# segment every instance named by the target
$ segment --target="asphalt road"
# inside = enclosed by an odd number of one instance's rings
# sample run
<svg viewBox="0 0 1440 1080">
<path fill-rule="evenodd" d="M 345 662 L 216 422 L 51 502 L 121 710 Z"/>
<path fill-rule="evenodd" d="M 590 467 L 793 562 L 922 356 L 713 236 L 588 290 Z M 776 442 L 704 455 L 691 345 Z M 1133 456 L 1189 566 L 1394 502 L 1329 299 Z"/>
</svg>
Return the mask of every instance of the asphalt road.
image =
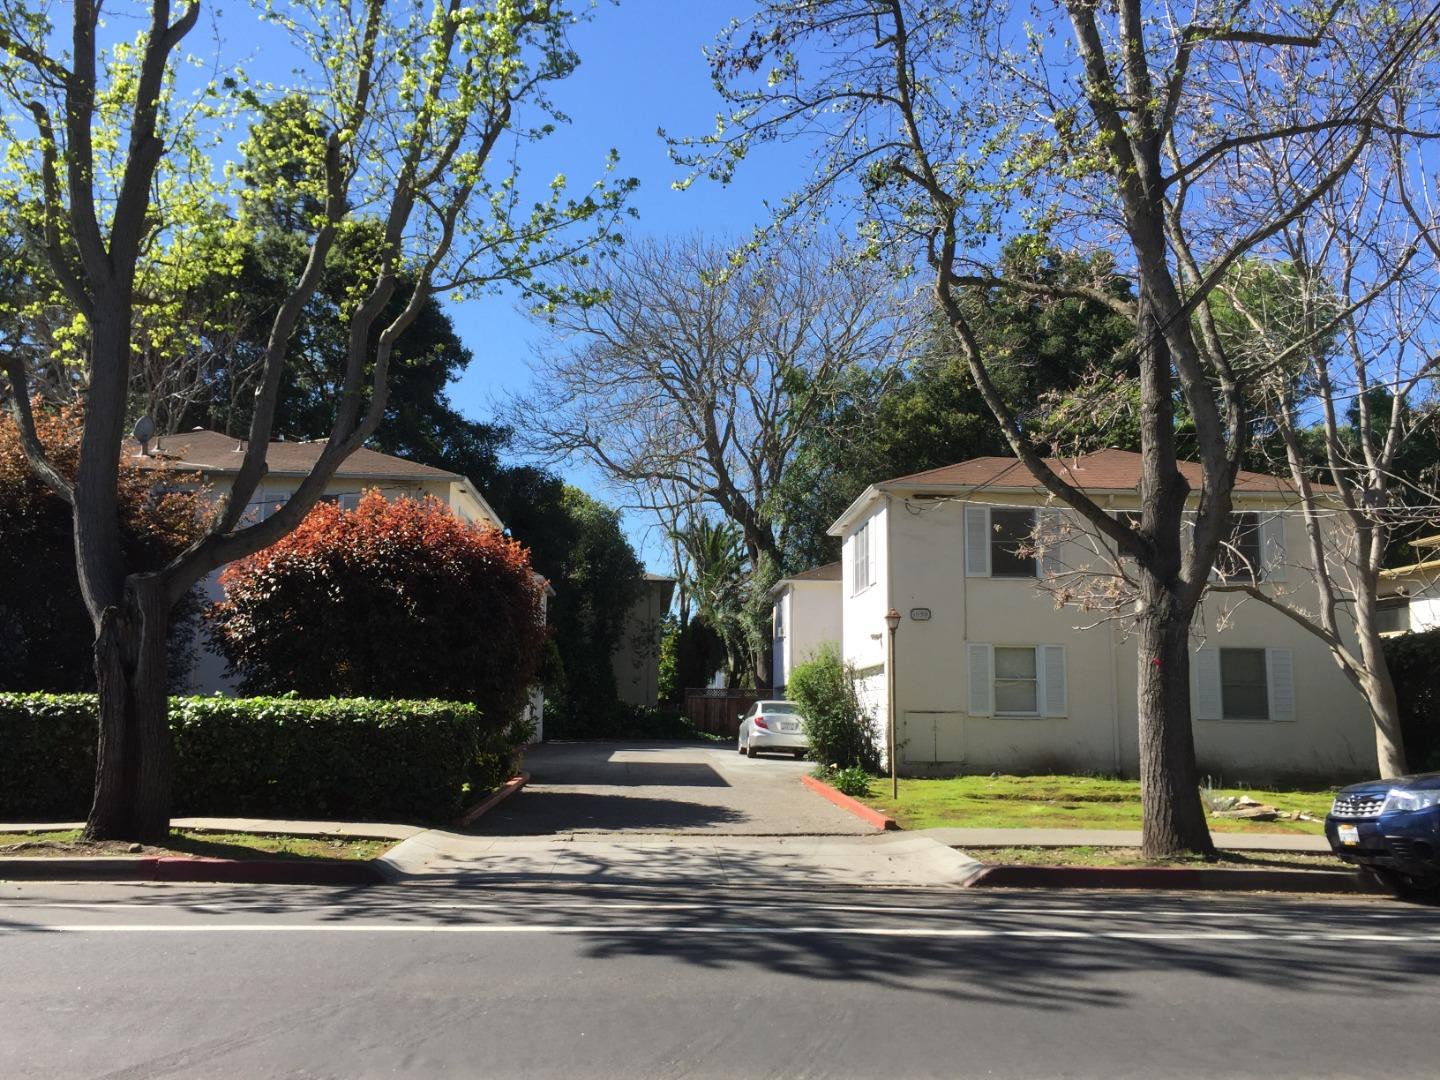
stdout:
<svg viewBox="0 0 1440 1080">
<path fill-rule="evenodd" d="M 829 1077 L 1377 1077 L 1435 1077 L 1440 1048 L 1440 912 L 1383 901 L 1318 902 L 1270 898 L 836 890 L 789 893 L 507 887 L 503 892 L 415 885 L 364 890 L 13 884 L 0 887 L 0 1077 L 25 1077 Z"/>
</svg>

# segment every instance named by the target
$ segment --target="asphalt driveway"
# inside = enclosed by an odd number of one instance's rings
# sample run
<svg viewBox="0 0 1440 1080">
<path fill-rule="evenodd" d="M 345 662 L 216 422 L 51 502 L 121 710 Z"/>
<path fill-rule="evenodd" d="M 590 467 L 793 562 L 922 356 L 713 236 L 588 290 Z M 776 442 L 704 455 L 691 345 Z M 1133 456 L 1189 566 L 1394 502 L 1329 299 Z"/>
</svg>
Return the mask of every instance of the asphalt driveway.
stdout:
<svg viewBox="0 0 1440 1080">
<path fill-rule="evenodd" d="M 873 828 L 807 789 L 799 780 L 814 764 L 783 757 L 744 758 L 729 744 L 710 745 L 666 742 L 561 742 L 538 745 L 527 752 L 524 767 L 532 776 L 528 786 L 479 820 L 471 831 L 486 836 L 546 836 L 581 833 L 693 833 L 717 835 L 855 835 L 873 833 Z"/>
</svg>

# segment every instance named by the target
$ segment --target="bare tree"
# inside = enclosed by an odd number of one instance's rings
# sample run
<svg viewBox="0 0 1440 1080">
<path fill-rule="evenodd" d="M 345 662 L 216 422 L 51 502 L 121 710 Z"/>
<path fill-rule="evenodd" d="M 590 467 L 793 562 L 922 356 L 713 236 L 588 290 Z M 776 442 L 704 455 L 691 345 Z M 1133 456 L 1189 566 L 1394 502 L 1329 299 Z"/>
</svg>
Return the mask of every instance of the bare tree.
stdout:
<svg viewBox="0 0 1440 1080">
<path fill-rule="evenodd" d="M 84 600 L 94 622 L 100 720 L 96 793 L 86 831 L 90 837 L 156 841 L 167 833 L 172 766 L 165 683 L 167 624 L 172 606 L 212 569 L 274 543 L 301 522 L 343 460 L 374 432 L 384 413 L 391 352 L 428 295 L 454 288 L 476 291 L 501 280 L 527 284 L 534 267 L 569 257 L 594 239 L 557 239 L 576 220 L 609 225 L 623 188 L 567 202 L 557 186 L 551 202 L 520 214 L 514 162 L 496 151 L 503 137 L 525 134 L 517 110 L 543 100 L 543 86 L 571 73 L 577 61 L 564 36 L 572 16 L 548 1 L 394 8 L 380 0 L 278 4 L 264 12 L 317 82 L 302 88 L 328 130 L 301 182 L 317 197 L 305 267 L 273 314 L 238 477 L 217 503 L 201 539 L 156 573 L 135 573 L 127 566 L 120 544 L 116 492 L 143 272 L 180 225 L 156 191 L 157 171 L 167 156 L 191 152 L 197 113 L 178 98 L 172 60 L 201 15 L 198 1 L 174 15 L 169 0 L 137 5 L 145 28 L 131 47 L 127 20 L 118 41 L 129 59 L 113 64 L 98 0 L 73 0 L 63 36 L 47 10 L 7 1 L 0 9 L 0 90 L 9 112 L 29 116 L 29 127 L 9 126 L 22 167 L 12 196 L 41 229 L 49 270 L 82 321 L 86 403 L 78 469 L 72 478 L 53 466 L 35 434 L 24 364 L 10 364 L 11 402 L 31 466 L 73 509 L 77 566 Z M 263 521 L 249 524 L 246 509 L 266 471 L 266 452 L 290 343 L 342 227 L 363 216 L 379 217 L 383 232 L 363 288 L 348 312 L 347 368 L 332 429 L 314 467 L 285 506 Z M 403 273 L 416 283 L 399 315 L 380 321 Z"/>
<path fill-rule="evenodd" d="M 1404 474 L 1397 464 L 1415 424 L 1432 421 L 1437 402 L 1434 379 L 1440 358 L 1440 223 L 1424 174 L 1425 142 L 1435 127 L 1436 86 L 1421 68 L 1411 72 L 1403 125 L 1368 146 L 1345 182 L 1328 191 L 1272 241 L 1257 272 L 1286 281 L 1285 302 L 1273 303 L 1275 290 L 1254 287 L 1242 279 L 1223 286 L 1258 366 L 1267 369 L 1266 396 L 1284 467 L 1293 478 L 1309 550 L 1304 565 L 1315 595 L 1303 601 L 1296 590 L 1261 590 L 1247 575 L 1215 587 L 1274 608 L 1323 640 L 1339 667 L 1364 695 L 1374 723 L 1380 775 L 1401 776 L 1407 768 L 1396 695 L 1383 650 L 1379 612 L 1380 573 L 1393 539 L 1440 523 L 1440 505 L 1433 490 Z M 1282 199 L 1293 191 L 1296 175 L 1315 151 L 1312 138 L 1273 150 L 1264 177 Z M 1319 464 L 1311 447 L 1319 441 Z"/>
<path fill-rule="evenodd" d="M 590 463 L 638 506 L 712 507 L 737 527 L 752 564 L 764 554 L 778 562 L 784 539 L 778 534 L 772 498 L 805 428 L 822 417 L 843 373 L 854 365 L 881 366 L 893 360 L 899 333 L 898 313 L 885 275 L 836 243 L 791 241 L 741 258 L 720 245 L 692 238 L 684 241 L 639 241 L 607 264 L 570 271 L 565 284 L 604 297 L 595 305 L 562 307 L 553 316 L 557 342 L 535 363 L 533 395 L 517 403 L 531 452 L 552 459 L 575 457 Z"/>
<path fill-rule="evenodd" d="M 994 1 L 923 3 L 918 0 L 769 0 L 753 19 L 735 24 L 712 53 L 714 73 L 736 105 L 727 123 L 682 158 L 723 181 L 757 141 L 815 136 L 820 159 L 814 180 L 787 205 L 791 212 L 838 196 L 859 205 L 876 244 L 928 264 L 938 302 L 984 398 L 1017 456 L 1046 491 L 1134 562 L 1139 594 L 1137 618 L 1143 849 L 1150 858 L 1214 851 L 1199 798 L 1188 691 L 1190 626 L 1221 545 L 1229 534 L 1233 482 L 1251 435 L 1251 390 L 1216 330 L 1209 299 L 1232 266 L 1279 233 L 1344 178 L 1373 137 L 1400 124 L 1390 92 L 1404 66 L 1425 61 L 1436 11 L 1403 5 L 1397 11 L 1341 0 L 1325 10 L 1277 2 L 1234 7 L 1200 0 L 1184 16 L 1145 11 L 1138 0 L 1065 0 L 1025 21 Z M 963 287 L 1093 299 L 1135 320 L 1143 476 L 1138 527 L 1118 521 L 1047 465 L 1021 421 L 1021 403 L 1005 400 L 961 300 Z M 1021 229 L 1051 237 L 1082 253 L 1104 251 L 1139 285 L 1134 304 L 1088 288 L 999 276 L 998 241 Z M 1263 165 L 1259 150 L 1322 132 L 1302 183 L 1282 201 L 1231 183 L 1235 175 Z M 1179 467 L 1175 416 L 1178 397 L 1193 421 L 1203 479 L 1194 491 Z M 1181 527 L 1192 503 L 1194 530 Z M 1069 36 L 1042 28 L 1068 24 Z"/>
</svg>

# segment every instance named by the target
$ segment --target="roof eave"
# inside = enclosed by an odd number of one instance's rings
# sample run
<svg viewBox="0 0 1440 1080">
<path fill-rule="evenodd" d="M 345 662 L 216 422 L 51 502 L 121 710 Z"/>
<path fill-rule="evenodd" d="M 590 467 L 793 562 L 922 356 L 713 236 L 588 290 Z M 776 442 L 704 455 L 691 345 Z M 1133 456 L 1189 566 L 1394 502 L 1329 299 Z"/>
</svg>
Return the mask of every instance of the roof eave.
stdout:
<svg viewBox="0 0 1440 1080">
<path fill-rule="evenodd" d="M 859 515 L 868 504 L 878 498 L 882 490 L 888 489 L 886 483 L 869 485 L 826 531 L 827 535 L 837 537 L 843 536 L 845 528 L 849 526 Z"/>
</svg>

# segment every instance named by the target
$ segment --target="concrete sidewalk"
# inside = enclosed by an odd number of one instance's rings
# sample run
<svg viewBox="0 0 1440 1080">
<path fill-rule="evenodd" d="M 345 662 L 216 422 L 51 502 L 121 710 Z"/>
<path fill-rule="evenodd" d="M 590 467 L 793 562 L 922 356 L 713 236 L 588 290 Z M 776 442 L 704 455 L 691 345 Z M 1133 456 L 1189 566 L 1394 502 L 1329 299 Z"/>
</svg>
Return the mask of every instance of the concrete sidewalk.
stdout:
<svg viewBox="0 0 1440 1080">
<path fill-rule="evenodd" d="M 961 886 L 981 870 L 977 860 L 923 835 L 814 836 L 578 834 L 546 837 L 488 837 L 434 830 L 409 838 L 380 859 L 395 879 L 427 884 L 450 881 L 479 885 L 538 881 L 594 884 L 703 886 L 716 885 L 788 888 L 828 885 L 887 887 Z"/>
<path fill-rule="evenodd" d="M 1138 830 L 1013 828 L 934 828 L 914 832 L 909 835 L 925 836 L 947 846 L 962 849 L 998 847 L 1141 847 L 1141 834 Z M 1233 833 L 1211 832 L 1218 849 L 1234 851 L 1316 853 L 1328 854 L 1331 849 L 1325 837 L 1292 833 L 1285 834 Z"/>
</svg>

